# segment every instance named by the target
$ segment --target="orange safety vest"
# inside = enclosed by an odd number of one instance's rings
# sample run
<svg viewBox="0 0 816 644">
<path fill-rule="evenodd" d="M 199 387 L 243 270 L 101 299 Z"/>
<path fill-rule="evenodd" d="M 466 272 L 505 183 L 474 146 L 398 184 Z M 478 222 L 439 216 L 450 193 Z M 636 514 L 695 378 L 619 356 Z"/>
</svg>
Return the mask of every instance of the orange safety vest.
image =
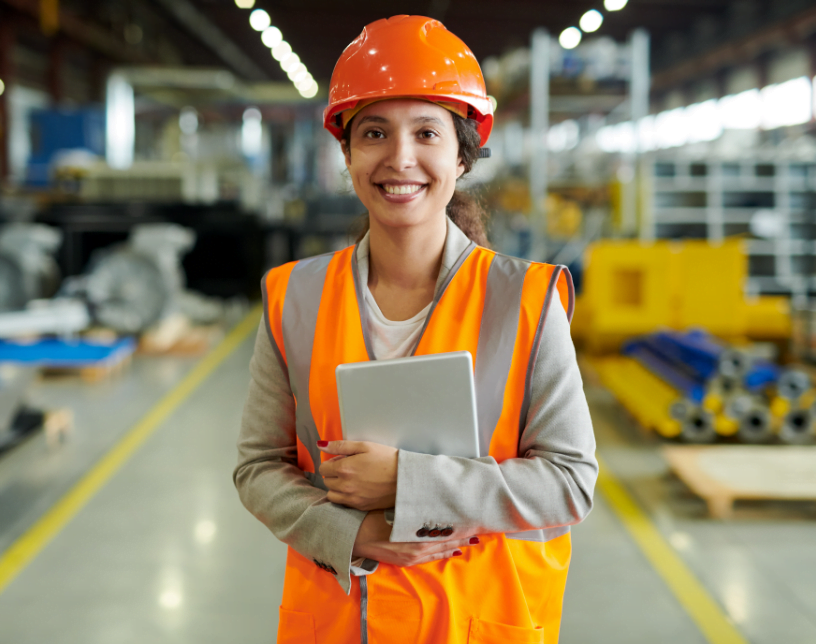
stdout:
<svg viewBox="0 0 816 644">
<path fill-rule="evenodd" d="M 463 556 L 404 568 L 383 564 L 367 577 L 354 577 L 348 597 L 327 569 L 289 547 L 278 633 L 278 644 L 415 644 L 419 643 L 460 644 L 551 644 L 557 642 L 571 546 L 569 526 L 559 526 L 523 533 L 481 535 L 480 544 L 463 549 Z M 574 300 L 571 279 L 567 269 L 503 256 L 472 243 L 459 259 L 436 296 L 414 355 L 468 350 L 474 359 L 481 454 L 489 454 L 499 462 L 518 457 L 519 440 L 527 420 L 533 364 L 551 297 L 557 292 L 571 320 Z M 316 467 L 321 457 L 316 441 L 343 439 L 334 371 L 339 364 L 367 361 L 373 354 L 365 329 L 366 310 L 356 264 L 356 246 L 336 252 L 284 265 L 269 271 L 264 279 L 266 321 L 274 347 L 287 367 L 296 404 L 297 452 L 299 465 L 312 484 L 325 488 Z"/>
</svg>

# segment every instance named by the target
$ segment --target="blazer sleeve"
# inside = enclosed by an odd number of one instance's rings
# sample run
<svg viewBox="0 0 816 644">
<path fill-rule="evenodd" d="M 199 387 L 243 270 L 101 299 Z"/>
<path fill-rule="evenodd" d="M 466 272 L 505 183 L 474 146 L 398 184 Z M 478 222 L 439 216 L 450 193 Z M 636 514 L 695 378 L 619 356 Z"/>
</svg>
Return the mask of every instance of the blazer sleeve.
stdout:
<svg viewBox="0 0 816 644">
<path fill-rule="evenodd" d="M 564 308 L 559 297 L 554 297 L 545 321 L 539 349 L 534 366 L 530 405 L 519 448 L 520 457 L 506 460 L 500 464 L 491 456 L 474 459 L 420 454 L 401 450 L 398 456 L 397 496 L 391 541 L 412 542 L 425 541 L 415 534 L 424 526 L 452 526 L 455 539 L 480 534 L 517 532 L 562 527 L 580 522 L 590 512 L 598 469 L 593 428 Z"/>
<path fill-rule="evenodd" d="M 278 538 L 304 556 L 336 572 L 335 577 L 348 595 L 351 586 L 350 575 L 351 555 L 358 530 L 367 513 L 328 502 L 325 491 L 312 485 L 297 464 L 295 405 L 285 365 L 273 348 L 264 321 L 258 331 L 250 369 L 251 377 L 248 396 L 244 408 L 238 444 L 238 462 L 232 477 L 243 505 Z"/>
</svg>

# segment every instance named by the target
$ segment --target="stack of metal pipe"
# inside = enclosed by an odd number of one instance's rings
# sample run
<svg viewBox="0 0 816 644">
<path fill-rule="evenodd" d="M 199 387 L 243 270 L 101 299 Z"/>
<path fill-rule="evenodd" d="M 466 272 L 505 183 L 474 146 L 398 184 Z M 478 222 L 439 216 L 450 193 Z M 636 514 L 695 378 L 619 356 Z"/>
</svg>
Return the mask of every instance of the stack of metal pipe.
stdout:
<svg viewBox="0 0 816 644">
<path fill-rule="evenodd" d="M 691 443 L 709 443 L 721 436 L 733 436 L 745 443 L 764 443 L 777 437 L 781 442 L 795 444 L 810 442 L 816 437 L 815 391 L 809 376 L 801 370 L 786 369 L 768 360 L 752 356 L 750 351 L 728 346 L 702 331 L 681 332 L 665 331 L 632 340 L 624 346 L 623 353 L 638 362 L 641 366 L 673 388 L 678 394 L 667 411 L 669 417 L 680 423 L 679 438 Z"/>
</svg>

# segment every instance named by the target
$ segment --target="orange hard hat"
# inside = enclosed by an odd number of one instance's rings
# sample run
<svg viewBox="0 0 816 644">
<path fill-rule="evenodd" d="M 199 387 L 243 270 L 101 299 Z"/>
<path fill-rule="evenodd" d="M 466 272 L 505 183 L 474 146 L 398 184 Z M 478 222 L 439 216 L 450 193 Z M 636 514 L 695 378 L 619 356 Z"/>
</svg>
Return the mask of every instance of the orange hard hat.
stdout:
<svg viewBox="0 0 816 644">
<path fill-rule="evenodd" d="M 460 102 L 466 105 L 468 117 L 476 121 L 482 147 L 487 143 L 493 124 L 493 107 L 486 93 L 485 82 L 479 65 L 471 50 L 439 21 L 421 16 L 400 15 L 368 24 L 359 36 L 347 46 L 336 65 L 331 80 L 328 106 L 324 111 L 324 126 L 340 141 L 343 131 L 339 115 L 365 101 L 413 97 L 444 102 Z"/>
</svg>

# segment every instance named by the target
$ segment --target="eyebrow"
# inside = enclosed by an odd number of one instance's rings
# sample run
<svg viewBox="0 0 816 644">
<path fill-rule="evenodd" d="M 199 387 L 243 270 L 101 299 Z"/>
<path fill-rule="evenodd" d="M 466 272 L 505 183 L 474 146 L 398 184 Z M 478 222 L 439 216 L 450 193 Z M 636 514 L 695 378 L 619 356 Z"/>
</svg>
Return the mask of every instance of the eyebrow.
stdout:
<svg viewBox="0 0 816 644">
<path fill-rule="evenodd" d="M 368 122 L 377 123 L 387 123 L 390 121 L 384 117 L 373 115 L 363 116 L 357 124 L 357 128 Z M 432 123 L 440 126 L 444 126 L 443 121 L 436 117 L 430 116 L 421 116 L 413 119 L 413 123 Z"/>
</svg>

